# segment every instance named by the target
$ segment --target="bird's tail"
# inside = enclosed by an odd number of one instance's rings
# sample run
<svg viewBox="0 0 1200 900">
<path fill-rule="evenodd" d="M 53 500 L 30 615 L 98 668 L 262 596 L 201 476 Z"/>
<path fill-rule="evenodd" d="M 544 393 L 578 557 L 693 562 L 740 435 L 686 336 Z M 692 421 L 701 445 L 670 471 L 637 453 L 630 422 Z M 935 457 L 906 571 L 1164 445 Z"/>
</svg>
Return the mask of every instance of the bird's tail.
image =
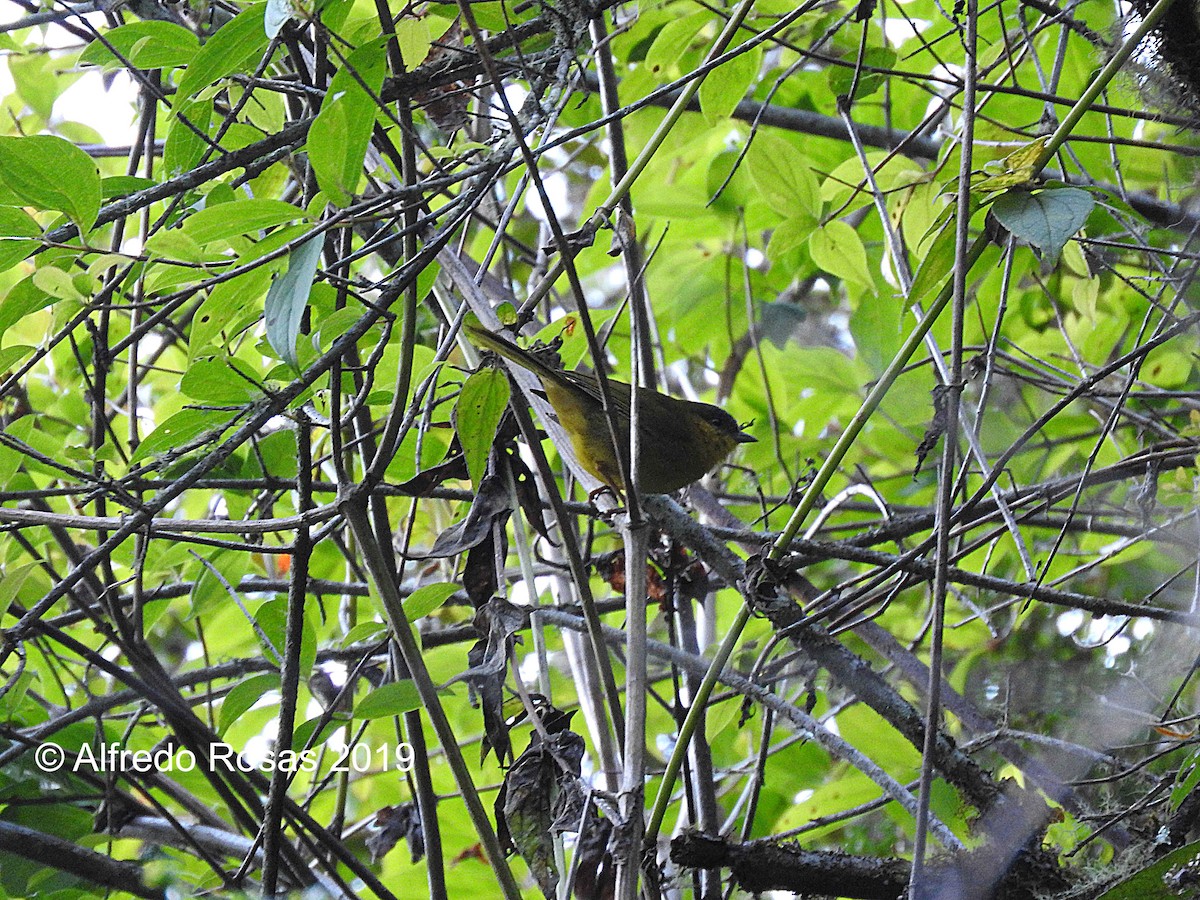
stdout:
<svg viewBox="0 0 1200 900">
<path fill-rule="evenodd" d="M 485 328 L 474 314 L 468 314 L 463 322 L 463 328 L 470 340 L 479 347 L 492 351 L 515 364 L 532 372 L 540 378 L 561 381 L 562 373 L 552 368 L 533 355 L 507 339 Z"/>
</svg>

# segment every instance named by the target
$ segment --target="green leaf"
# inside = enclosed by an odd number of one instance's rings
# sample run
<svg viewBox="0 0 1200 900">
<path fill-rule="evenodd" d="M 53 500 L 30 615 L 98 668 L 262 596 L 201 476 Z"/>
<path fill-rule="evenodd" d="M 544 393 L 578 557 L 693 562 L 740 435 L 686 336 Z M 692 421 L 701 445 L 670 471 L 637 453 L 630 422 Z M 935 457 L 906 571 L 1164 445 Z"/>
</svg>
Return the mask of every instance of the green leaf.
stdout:
<svg viewBox="0 0 1200 900">
<path fill-rule="evenodd" d="M 30 346 L 22 345 L 13 345 L 0 350 L 0 373 L 5 373 L 16 366 L 16 365 L 35 352 L 35 348 Z"/>
<path fill-rule="evenodd" d="M 298 367 L 296 341 L 322 250 L 324 240 L 322 235 L 317 235 L 300 245 L 290 253 L 287 271 L 272 282 L 264 304 L 264 311 L 267 339 L 279 357 L 294 367 Z"/>
<path fill-rule="evenodd" d="M 443 582 L 425 585 L 419 588 L 403 601 L 404 612 L 410 622 L 414 622 L 436 610 L 460 589 L 457 584 Z"/>
<path fill-rule="evenodd" d="M 282 654 L 285 648 L 288 598 L 276 598 L 264 602 L 255 613 L 254 620 L 261 633 L 259 639 L 269 660 L 277 661 L 274 651 Z M 299 672 L 308 673 L 315 663 L 316 645 L 316 633 L 309 618 L 305 615 L 301 630 L 301 651 L 298 666 Z M 264 635 L 269 644 L 263 641 Z"/>
<path fill-rule="evenodd" d="M 991 212 L 1002 225 L 1018 238 L 1042 251 L 1052 264 L 1056 263 L 1063 247 L 1084 225 L 1094 206 L 1094 200 L 1089 192 L 1076 188 L 1060 188 L 1029 193 L 1022 191 L 1010 191 L 999 197 L 992 206 Z"/>
<path fill-rule="evenodd" d="M 26 316 L 52 305 L 55 299 L 41 289 L 31 275 L 17 283 L 0 301 L 0 336 L 4 335 L 7 330 Z"/>
<path fill-rule="evenodd" d="M 1017 149 L 1002 160 L 984 164 L 985 177 L 973 183 L 971 187 L 974 192 L 988 193 L 1004 190 L 1029 183 L 1036 176 L 1035 165 L 1049 140 L 1049 135 L 1039 137 Z"/>
<path fill-rule="evenodd" d="M 855 65 L 830 67 L 828 71 L 828 82 L 831 92 L 836 96 L 847 95 L 854 82 Z M 891 69 L 896 63 L 896 54 L 893 50 L 883 47 L 869 47 L 864 51 L 862 61 L 865 68 Z M 855 100 L 861 100 L 871 95 L 883 85 L 885 80 L 885 75 L 861 70 L 855 92 Z"/>
<path fill-rule="evenodd" d="M 352 717 L 356 719 L 371 719 L 395 716 L 421 707 L 421 701 L 414 684 L 411 680 L 402 680 L 380 686 L 369 693 L 355 706 Z"/>
<path fill-rule="evenodd" d="M 1174 850 L 1165 856 L 1152 862 L 1100 895 L 1098 900 L 1174 900 L 1188 895 L 1190 889 L 1176 890 L 1168 884 L 1170 872 L 1186 873 L 1194 870 L 1194 862 L 1200 855 L 1200 842 L 1193 842 Z"/>
<path fill-rule="evenodd" d="M 69 450 L 77 448 L 76 436 L 65 433 L 61 430 L 49 428 L 43 421 L 47 416 L 26 415 L 7 426 L 4 431 L 32 448 L 43 457 L 55 459 L 66 454 Z M 20 454 L 19 459 L 22 466 L 30 472 L 48 475 L 52 477 L 62 477 L 62 472 L 48 463 L 44 463 L 36 456 Z"/>
<path fill-rule="evenodd" d="M 38 240 L 25 240 L 23 238 L 40 237 L 42 230 L 35 220 L 21 209 L 6 206 L 0 208 L 0 272 L 6 271 L 24 259 L 41 245 Z"/>
<path fill-rule="evenodd" d="M 1175 783 L 1170 794 L 1170 805 L 1172 810 L 1178 810 L 1180 805 L 1196 788 L 1200 783 L 1200 755 L 1193 751 L 1181 764 L 1175 778 Z"/>
<path fill-rule="evenodd" d="M 814 216 L 798 215 L 786 219 L 773 230 L 767 249 L 767 256 L 774 263 L 780 261 L 785 254 L 804 247 L 812 235 L 818 223 Z"/>
<path fill-rule="evenodd" d="M 319 186 L 336 205 L 344 207 L 349 205 L 361 177 L 367 146 L 374 126 L 376 105 L 370 94 L 378 94 L 386 68 L 385 38 L 379 38 L 362 46 L 349 56 L 343 68 L 336 73 L 321 105 L 321 109 L 309 130 L 306 147 L 311 165 Z M 363 83 L 370 88 L 371 93 L 364 89 Z"/>
<path fill-rule="evenodd" d="M 355 305 L 336 310 L 321 318 L 319 322 L 315 321 L 315 309 L 312 324 L 317 339 L 316 343 L 322 353 L 330 349 L 334 342 L 354 326 L 363 315 L 362 306 Z"/>
<path fill-rule="evenodd" d="M 1183 389 L 1190 382 L 1193 366 L 1192 353 L 1166 347 L 1159 347 L 1149 353 L 1139 372 L 1140 378 L 1154 387 L 1167 390 L 1174 389 Z"/>
<path fill-rule="evenodd" d="M 715 71 L 709 73 L 699 89 L 699 100 L 702 113 L 710 126 L 731 115 L 737 105 L 745 96 L 757 80 L 762 62 L 762 52 L 760 47 L 754 47 L 731 59 Z"/>
<path fill-rule="evenodd" d="M 179 83 L 176 95 L 177 103 L 191 98 L 200 91 L 222 78 L 236 72 L 250 73 L 250 60 L 259 60 L 269 40 L 264 30 L 265 4 L 257 3 L 247 8 L 215 32 L 195 55 Z"/>
<path fill-rule="evenodd" d="M 897 188 L 915 186 L 927 177 L 917 165 L 910 160 L 881 151 L 866 152 L 864 159 L 851 157 L 834 168 L 822 181 L 821 192 L 822 200 L 843 215 L 855 208 L 872 203 L 872 195 L 864 174 L 864 163 L 870 165 L 876 185 L 894 204 Z"/>
<path fill-rule="evenodd" d="M 671 74 L 677 61 L 690 47 L 695 37 L 708 21 L 704 13 L 694 12 L 671 20 L 659 31 L 645 56 L 644 63 L 647 70 L 660 81 L 664 80 L 663 76 Z"/>
<path fill-rule="evenodd" d="M 203 436 L 211 434 L 211 440 L 216 440 L 230 425 L 230 415 L 229 411 L 186 409 L 170 417 L 150 433 L 140 444 L 130 460 L 131 466 L 156 455 L 183 448 Z"/>
<path fill-rule="evenodd" d="M 406 69 L 411 70 L 421 64 L 428 55 L 432 44 L 433 34 L 429 17 L 405 17 L 396 23 L 396 37 L 403 61 Z M 444 28 L 444 21 L 438 21 L 438 28 Z"/>
<path fill-rule="evenodd" d="M 768 132 L 760 131 L 755 137 L 748 154 L 748 166 L 751 177 L 763 198 L 774 211 L 786 218 L 805 212 L 818 217 L 821 211 L 820 188 L 818 180 L 798 149 L 786 140 Z"/>
<path fill-rule="evenodd" d="M 263 395 L 255 386 L 253 382 L 236 371 L 246 365 L 227 358 L 214 359 L 198 359 L 191 364 L 180 380 L 180 390 L 187 396 L 198 401 L 215 404 L 243 404 L 259 398 Z"/>
<path fill-rule="evenodd" d="M 0 178 L 23 201 L 37 208 L 64 212 L 85 233 L 96 221 L 101 202 L 100 178 L 96 165 L 85 152 L 62 138 L 51 135 L 34 135 L 27 137 L 0 137 Z"/>
<path fill-rule="evenodd" d="M 0 579 L 0 608 L 9 609 L 12 603 L 16 599 L 20 589 L 28 577 L 36 568 L 36 563 L 29 563 L 5 571 Z"/>
<path fill-rule="evenodd" d="M 472 11 L 475 15 L 478 23 L 485 31 L 500 32 L 529 20 L 539 13 L 534 7 L 489 0 L 482 2 L 472 2 Z"/>
<path fill-rule="evenodd" d="M 54 266 L 42 266 L 33 273 L 34 284 L 51 296 L 59 300 L 82 304 L 86 301 L 84 294 L 80 291 L 70 274 Z"/>
<path fill-rule="evenodd" d="M 193 168 L 199 163 L 210 144 L 200 135 L 207 135 L 214 111 L 213 101 L 209 99 L 194 101 L 178 100 L 168 128 L 163 159 L 164 168 L 168 177 L 174 177 Z"/>
<path fill-rule="evenodd" d="M 238 202 L 217 204 L 198 211 L 189 217 L 184 224 L 183 231 L 199 244 L 203 244 L 257 231 L 309 216 L 304 211 L 289 203 L 271 199 L 249 199 Z"/>
<path fill-rule="evenodd" d="M 344 714 L 335 711 L 331 718 L 324 716 L 317 716 L 304 722 L 297 726 L 293 733 L 293 747 L 298 749 L 307 746 L 318 746 L 328 739 L 341 728 L 347 718 Z M 326 722 L 318 736 L 313 737 L 317 727 L 322 721 Z"/>
<path fill-rule="evenodd" d="M 511 389 L 507 378 L 499 369 L 487 368 L 471 374 L 464 384 L 455 408 L 454 423 L 463 449 L 472 483 L 478 487 L 484 476 L 490 451 L 496 436 L 499 423 L 511 396 Z"/>
<path fill-rule="evenodd" d="M 154 186 L 158 183 L 153 179 L 137 176 L 120 175 L 118 176 L 110 176 L 102 178 L 101 186 L 103 199 L 110 200 L 126 196 Z"/>
<path fill-rule="evenodd" d="M 386 631 L 386 625 L 380 622 L 368 621 L 354 626 L 341 637 L 340 644 L 344 647 L 349 647 L 361 642 L 378 640 Z"/>
<path fill-rule="evenodd" d="M 881 373 L 887 364 L 898 351 L 904 335 L 901 328 L 905 299 L 897 292 L 883 291 L 860 302 L 850 318 L 850 329 L 854 337 L 857 356 L 874 374 Z"/>
<path fill-rule="evenodd" d="M 160 231 L 148 238 L 144 246 L 146 254 L 153 259 L 167 259 L 178 262 L 202 263 L 206 261 L 205 250 L 181 229 L 169 229 Z"/>
<path fill-rule="evenodd" d="M 114 50 L 135 66 L 142 69 L 165 69 L 189 64 L 200 50 L 200 43 L 195 34 L 180 25 L 164 21 L 140 21 L 121 26 L 104 33 L 103 40 L 95 39 L 80 55 L 80 63 L 100 65 L 109 68 L 124 68 L 125 64 L 114 54 Z"/>
<path fill-rule="evenodd" d="M 295 432 L 288 430 L 280 430 L 261 438 L 256 442 L 255 451 L 248 459 L 247 470 L 247 477 L 260 478 L 265 474 L 277 478 L 292 479 L 298 475 L 297 445 Z"/>
<path fill-rule="evenodd" d="M 955 244 L 951 232 L 954 220 L 948 217 L 943 223 L 940 230 L 930 243 L 928 252 L 917 268 L 909 293 L 909 302 L 919 303 L 940 288 L 952 270 L 955 256 Z"/>
<path fill-rule="evenodd" d="M 218 721 L 218 734 L 224 735 L 230 725 L 257 703 L 266 693 L 280 689 L 280 676 L 275 673 L 262 673 L 248 678 L 234 686 L 222 701 Z"/>
<path fill-rule="evenodd" d="M 809 239 L 809 248 L 814 262 L 824 271 L 845 280 L 867 286 L 872 285 L 872 279 L 867 267 L 867 256 L 861 240 L 853 228 L 839 220 L 834 220 L 813 232 Z"/>
<path fill-rule="evenodd" d="M 42 52 L 29 52 L 30 47 L 23 47 L 15 53 L 6 55 L 6 61 L 18 96 L 39 116 L 47 120 L 53 117 L 55 104 L 70 85 L 81 76 L 78 72 L 65 72 L 57 56 Z"/>
<path fill-rule="evenodd" d="M 208 615 L 227 608 L 231 601 L 227 584 L 236 588 L 251 571 L 252 567 L 249 555 L 228 550 L 217 550 L 207 554 L 202 560 L 196 559 L 189 568 L 193 584 L 189 597 L 190 607 L 187 619 Z"/>
</svg>

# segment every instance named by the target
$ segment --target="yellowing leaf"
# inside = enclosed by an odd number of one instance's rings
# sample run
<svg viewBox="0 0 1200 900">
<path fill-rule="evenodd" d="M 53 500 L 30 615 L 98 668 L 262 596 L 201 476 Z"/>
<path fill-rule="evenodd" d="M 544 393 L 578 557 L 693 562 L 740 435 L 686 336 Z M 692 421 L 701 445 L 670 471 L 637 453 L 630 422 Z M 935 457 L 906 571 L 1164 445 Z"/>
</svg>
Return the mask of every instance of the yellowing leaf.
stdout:
<svg viewBox="0 0 1200 900">
<path fill-rule="evenodd" d="M 809 239 L 809 248 L 814 262 L 826 272 L 844 280 L 867 286 L 871 285 L 872 281 L 869 271 L 865 249 L 857 233 L 847 224 L 839 220 L 834 220 L 813 232 Z"/>
<path fill-rule="evenodd" d="M 984 178 L 973 185 L 974 190 L 982 192 L 996 192 L 1017 186 L 1031 183 L 1037 174 L 1036 164 L 1043 152 L 1049 136 L 1043 136 L 1019 148 L 997 164 L 989 164 L 984 167 L 986 172 L 998 169 L 998 173 Z"/>
<path fill-rule="evenodd" d="M 804 212 L 819 216 L 821 209 L 820 184 L 799 149 L 784 139 L 768 132 L 759 132 L 752 143 L 748 156 L 748 169 L 758 191 L 774 212 L 788 218 Z"/>
<path fill-rule="evenodd" d="M 758 76 L 762 60 L 761 48 L 755 47 L 731 59 L 718 69 L 710 73 L 699 89 L 699 100 L 702 112 L 707 122 L 712 125 L 730 115 L 752 87 Z"/>
</svg>

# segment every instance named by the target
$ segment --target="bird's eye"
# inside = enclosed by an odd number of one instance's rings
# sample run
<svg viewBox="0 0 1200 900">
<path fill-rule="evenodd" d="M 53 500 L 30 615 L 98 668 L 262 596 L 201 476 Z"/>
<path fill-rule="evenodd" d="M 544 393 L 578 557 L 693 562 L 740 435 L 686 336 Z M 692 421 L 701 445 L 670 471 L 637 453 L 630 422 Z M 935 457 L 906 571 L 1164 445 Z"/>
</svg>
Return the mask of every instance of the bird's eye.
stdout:
<svg viewBox="0 0 1200 900">
<path fill-rule="evenodd" d="M 738 426 L 736 420 L 726 412 L 718 408 L 708 408 L 703 411 L 703 418 L 713 427 L 719 431 L 736 431 Z"/>
</svg>

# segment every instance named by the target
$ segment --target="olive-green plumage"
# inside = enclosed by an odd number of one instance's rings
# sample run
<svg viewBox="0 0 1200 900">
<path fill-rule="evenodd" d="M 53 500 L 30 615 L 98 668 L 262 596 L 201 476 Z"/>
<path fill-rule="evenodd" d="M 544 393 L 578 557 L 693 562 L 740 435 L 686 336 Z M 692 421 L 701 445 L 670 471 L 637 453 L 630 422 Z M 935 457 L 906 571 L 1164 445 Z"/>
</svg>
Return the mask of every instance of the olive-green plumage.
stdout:
<svg viewBox="0 0 1200 900">
<path fill-rule="evenodd" d="M 669 493 L 696 481 L 727 456 L 737 444 L 754 441 L 728 413 L 711 404 L 682 400 L 645 388 L 638 388 L 640 440 L 639 488 L 646 493 Z M 503 337 L 487 330 L 470 316 L 463 325 L 472 342 L 535 374 L 540 379 L 546 398 L 570 438 L 581 467 L 617 492 L 624 488 L 601 398 L 596 375 L 555 369 Z M 629 440 L 628 425 L 631 385 L 621 381 L 606 379 L 623 460 L 627 463 Z"/>
</svg>

